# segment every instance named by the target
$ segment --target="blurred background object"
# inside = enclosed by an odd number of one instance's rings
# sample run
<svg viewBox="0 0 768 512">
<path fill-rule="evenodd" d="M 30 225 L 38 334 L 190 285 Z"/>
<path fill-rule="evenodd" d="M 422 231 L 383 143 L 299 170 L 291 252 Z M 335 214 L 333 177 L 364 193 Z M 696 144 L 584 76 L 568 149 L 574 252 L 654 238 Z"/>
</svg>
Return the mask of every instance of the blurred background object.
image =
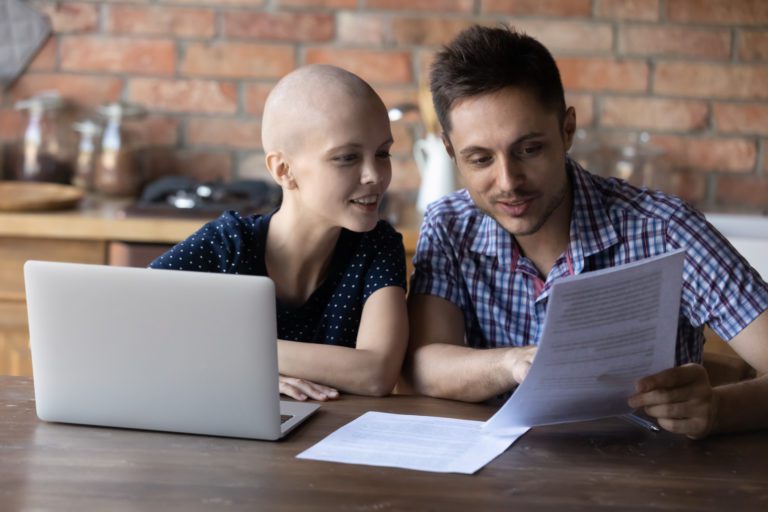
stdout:
<svg viewBox="0 0 768 512">
<path fill-rule="evenodd" d="M 433 55 L 462 30 L 476 23 L 492 26 L 507 23 L 537 38 L 550 49 L 560 68 L 568 104 L 576 107 L 578 126 L 587 129 L 592 140 L 616 138 L 606 146 L 642 148 L 641 141 L 630 143 L 622 139 L 646 131 L 650 145 L 665 152 L 653 158 L 654 182 L 704 210 L 768 214 L 768 10 L 763 0 L 641 0 L 554 0 L 543 2 L 492 0 L 322 0 L 143 2 L 37 0 L 19 3 L 48 17 L 54 32 L 23 73 L 0 97 L 0 144 L 15 144 L 26 127 L 26 115 L 14 109 L 14 103 L 53 89 L 81 108 L 77 120 L 91 117 L 95 106 L 122 101 L 144 106 L 146 117 L 121 121 L 121 129 L 132 140 L 135 175 L 143 185 L 166 175 L 183 175 L 201 182 L 268 179 L 260 137 L 262 108 L 270 88 L 289 71 L 305 64 L 325 63 L 343 66 L 368 81 L 390 108 L 418 105 L 420 110 L 401 110 L 402 118 L 393 121 L 392 178 L 390 190 L 415 205 L 423 181 L 413 157 L 414 141 L 440 132 L 429 105 L 427 78 Z M 643 154 L 613 154 L 633 180 Z"/>
<path fill-rule="evenodd" d="M 49 36 L 51 31 L 50 24 L 46 18 L 25 2 L 17 0 L 0 0 L 0 89 L 12 84 L 27 66 Z"/>
</svg>

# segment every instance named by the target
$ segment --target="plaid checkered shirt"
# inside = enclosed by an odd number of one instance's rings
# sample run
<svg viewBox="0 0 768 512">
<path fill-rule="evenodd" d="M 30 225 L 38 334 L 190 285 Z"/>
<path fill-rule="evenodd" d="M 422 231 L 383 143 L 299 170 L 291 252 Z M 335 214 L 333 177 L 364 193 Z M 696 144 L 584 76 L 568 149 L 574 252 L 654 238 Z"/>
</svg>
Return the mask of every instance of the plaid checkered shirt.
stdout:
<svg viewBox="0 0 768 512">
<path fill-rule="evenodd" d="M 590 174 L 569 158 L 566 165 L 573 191 L 569 246 L 543 281 L 533 263 L 522 254 L 512 235 L 488 215 L 477 208 L 466 190 L 461 190 L 432 203 L 426 211 L 415 255 L 410 293 L 435 295 L 449 301 L 462 309 L 465 326 L 465 343 L 470 347 L 489 348 L 537 344 L 541 335 L 550 291 L 554 282 L 566 276 L 619 265 L 682 248 L 686 249 L 676 352 L 676 363 L 701 362 L 704 337 L 703 328 L 706 323 L 723 339 L 728 341 L 768 308 L 768 286 L 717 230 L 707 222 L 702 214 L 675 197 L 651 190 L 637 188 L 617 179 L 607 179 Z"/>
</svg>

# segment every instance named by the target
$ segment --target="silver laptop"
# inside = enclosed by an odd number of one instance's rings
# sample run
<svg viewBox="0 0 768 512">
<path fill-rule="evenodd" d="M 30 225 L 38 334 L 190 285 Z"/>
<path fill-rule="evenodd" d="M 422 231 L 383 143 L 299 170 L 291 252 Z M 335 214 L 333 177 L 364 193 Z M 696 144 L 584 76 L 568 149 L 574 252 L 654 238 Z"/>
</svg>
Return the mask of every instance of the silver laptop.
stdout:
<svg viewBox="0 0 768 512">
<path fill-rule="evenodd" d="M 37 416 L 42 420 L 60 422 L 271 440 L 281 438 L 317 409 L 319 405 L 279 400 L 276 331 L 275 290 L 271 280 L 264 277 L 30 261 L 24 267 Z"/>
</svg>

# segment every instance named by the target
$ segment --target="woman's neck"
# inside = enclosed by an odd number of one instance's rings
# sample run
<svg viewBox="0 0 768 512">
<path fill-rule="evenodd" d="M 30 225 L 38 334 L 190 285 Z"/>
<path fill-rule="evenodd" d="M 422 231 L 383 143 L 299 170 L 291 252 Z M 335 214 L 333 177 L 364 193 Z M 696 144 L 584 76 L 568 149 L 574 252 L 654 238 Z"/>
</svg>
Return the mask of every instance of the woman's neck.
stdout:
<svg viewBox="0 0 768 512">
<path fill-rule="evenodd" d="M 340 227 L 321 226 L 307 221 L 305 216 L 285 205 L 273 215 L 269 227 L 265 255 L 265 262 L 268 275 L 275 283 L 278 298 L 283 302 L 293 304 L 303 304 L 320 285 L 326 277 L 341 230 Z"/>
</svg>

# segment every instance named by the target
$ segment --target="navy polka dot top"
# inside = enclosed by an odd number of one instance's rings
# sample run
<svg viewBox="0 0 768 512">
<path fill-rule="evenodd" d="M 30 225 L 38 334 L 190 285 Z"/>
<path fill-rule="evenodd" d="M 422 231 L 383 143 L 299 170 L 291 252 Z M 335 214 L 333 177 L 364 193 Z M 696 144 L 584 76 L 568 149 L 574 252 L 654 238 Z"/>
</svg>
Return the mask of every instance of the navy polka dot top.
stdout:
<svg viewBox="0 0 768 512">
<path fill-rule="evenodd" d="M 358 233 L 342 229 L 325 279 L 302 306 L 290 305 L 277 300 L 277 328 L 279 339 L 355 347 L 358 329 L 364 303 L 369 296 L 378 289 L 389 286 L 406 288 L 404 247 L 401 236 L 386 221 L 380 221 L 370 232 Z M 223 214 L 152 262 L 150 268 L 216 272 L 266 276 L 265 252 L 268 229 L 272 214 L 241 217 L 238 213 L 230 211 Z"/>
</svg>

